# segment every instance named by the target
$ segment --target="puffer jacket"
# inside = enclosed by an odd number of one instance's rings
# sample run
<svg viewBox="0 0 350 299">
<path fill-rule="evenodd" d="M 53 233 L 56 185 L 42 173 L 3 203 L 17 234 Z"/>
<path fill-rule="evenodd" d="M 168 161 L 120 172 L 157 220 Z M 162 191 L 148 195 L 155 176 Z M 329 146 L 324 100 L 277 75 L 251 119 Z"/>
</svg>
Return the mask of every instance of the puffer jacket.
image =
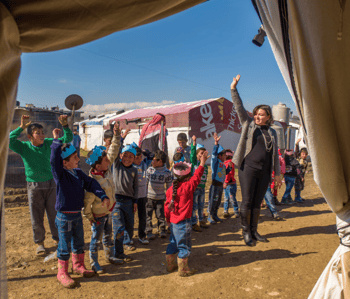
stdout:
<svg viewBox="0 0 350 299">
<path fill-rule="evenodd" d="M 110 161 L 110 165 L 107 171 L 102 175 L 96 175 L 92 173 L 93 169 L 90 169 L 89 176 L 95 178 L 101 186 L 110 200 L 109 208 L 105 207 L 102 207 L 102 201 L 96 196 L 90 192 L 86 192 L 84 199 L 84 206 L 83 215 L 89 220 L 93 220 L 95 215 L 109 214 L 112 211 L 116 201 L 115 196 L 115 185 L 113 179 L 113 175 L 111 170 L 111 166 L 117 157 L 119 153 L 120 143 L 120 134 L 113 136 L 111 145 L 108 150 L 107 156 Z"/>
</svg>

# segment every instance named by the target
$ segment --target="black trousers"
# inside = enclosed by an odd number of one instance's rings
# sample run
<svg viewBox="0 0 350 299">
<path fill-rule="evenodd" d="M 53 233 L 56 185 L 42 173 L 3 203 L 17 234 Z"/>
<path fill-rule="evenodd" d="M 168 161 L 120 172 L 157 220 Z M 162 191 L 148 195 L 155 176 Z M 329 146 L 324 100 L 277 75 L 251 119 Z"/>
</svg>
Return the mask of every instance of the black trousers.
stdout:
<svg viewBox="0 0 350 299">
<path fill-rule="evenodd" d="M 164 204 L 165 200 L 158 200 L 150 199 L 148 198 L 146 205 L 146 215 L 147 213 L 146 222 L 146 233 L 152 233 L 152 216 L 154 210 L 158 221 L 158 232 L 163 232 L 165 231 L 166 223 L 164 211 Z"/>
<path fill-rule="evenodd" d="M 239 170 L 239 179 L 241 188 L 242 198 L 241 209 L 251 210 L 254 209 L 259 209 L 262 201 L 266 193 L 269 184 L 271 180 L 271 170 L 270 166 L 266 167 L 260 170 L 250 167 L 245 162 Z"/>
<path fill-rule="evenodd" d="M 147 197 L 143 197 L 145 198 L 138 198 L 137 202 L 138 212 L 139 221 L 138 234 L 141 239 L 146 237 L 146 231 L 145 233 L 146 227 L 146 211 Z"/>
</svg>

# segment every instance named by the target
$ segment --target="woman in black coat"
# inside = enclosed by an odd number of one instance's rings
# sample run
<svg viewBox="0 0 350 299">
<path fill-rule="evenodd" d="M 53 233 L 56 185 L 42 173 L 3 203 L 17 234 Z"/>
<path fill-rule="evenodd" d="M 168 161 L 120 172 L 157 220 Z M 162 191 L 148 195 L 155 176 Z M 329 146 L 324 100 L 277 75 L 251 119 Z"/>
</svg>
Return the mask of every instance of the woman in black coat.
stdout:
<svg viewBox="0 0 350 299">
<path fill-rule="evenodd" d="M 239 74 L 231 84 L 231 92 L 232 100 L 242 126 L 241 137 L 236 150 L 232 161 L 239 169 L 239 178 L 242 195 L 241 211 L 242 232 L 245 243 L 249 246 L 256 246 L 256 241 L 267 242 L 266 238 L 261 236 L 257 231 L 259 217 L 261 204 L 271 179 L 271 175 L 273 170 L 275 171 L 275 179 L 277 187 L 281 186 L 279 159 L 278 154 L 277 135 L 275 130 L 270 127 L 273 120 L 270 106 L 266 105 L 259 105 L 253 109 L 253 118 L 250 117 L 244 107 L 236 87 L 240 78 Z"/>
</svg>

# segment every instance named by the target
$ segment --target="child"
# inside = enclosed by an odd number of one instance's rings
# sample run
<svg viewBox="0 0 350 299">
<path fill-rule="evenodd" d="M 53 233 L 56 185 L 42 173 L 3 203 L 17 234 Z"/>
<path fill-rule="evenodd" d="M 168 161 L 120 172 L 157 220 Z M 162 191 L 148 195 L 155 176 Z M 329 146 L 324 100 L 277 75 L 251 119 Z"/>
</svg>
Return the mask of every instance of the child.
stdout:
<svg viewBox="0 0 350 299">
<path fill-rule="evenodd" d="M 201 227 L 208 228 L 208 225 L 204 219 L 203 215 L 204 211 L 205 195 L 205 186 L 207 181 L 208 171 L 208 167 L 206 164 L 204 167 L 204 172 L 201 178 L 201 180 L 194 192 L 193 197 L 193 201 L 192 224 L 192 228 L 194 231 L 201 232 Z M 199 167 L 202 155 L 206 150 L 204 146 L 196 143 L 196 137 L 195 135 L 192 136 L 191 153 L 190 159 L 192 166 L 195 170 Z M 199 226 L 197 223 L 197 219 L 196 214 L 198 210 L 198 214 Z M 193 169 L 192 169 L 191 173 L 193 173 Z"/>
<path fill-rule="evenodd" d="M 236 183 L 236 179 L 234 178 L 235 172 L 234 164 L 232 162 L 233 155 L 233 151 L 227 148 L 226 153 L 226 157 L 225 166 L 229 168 L 229 164 L 232 163 L 232 168 L 230 172 L 226 175 L 225 181 L 223 185 L 223 187 L 225 191 L 224 212 L 223 216 L 226 218 L 230 216 L 229 211 L 228 213 L 229 205 L 230 201 L 234 209 L 234 214 L 236 218 L 240 217 L 239 208 L 236 197 L 237 187 Z"/>
<path fill-rule="evenodd" d="M 165 153 L 161 150 L 157 150 L 152 161 L 152 166 L 148 168 L 146 177 L 147 181 L 148 191 L 146 209 L 147 217 L 146 224 L 146 228 L 147 238 L 151 240 L 155 240 L 155 236 L 152 231 L 152 215 L 154 210 L 156 215 L 158 222 L 158 231 L 161 238 L 166 238 L 166 228 L 164 212 L 164 202 L 166 198 L 165 190 L 168 190 L 171 185 L 173 180 L 171 171 L 167 169 L 165 165 L 167 157 Z M 164 184 L 166 184 L 166 189 L 164 188 Z"/>
<path fill-rule="evenodd" d="M 278 189 L 276 185 L 275 187 L 274 174 L 274 170 L 272 173 L 272 182 L 270 186 L 271 192 L 273 196 L 272 200 L 274 205 L 278 205 L 280 204 L 278 201 L 277 197 L 278 193 Z M 281 175 L 281 179 L 284 176 L 286 168 L 285 165 L 285 160 L 281 151 L 281 149 L 278 149 L 279 159 Z M 277 220 L 279 220 L 278 218 Z"/>
<path fill-rule="evenodd" d="M 46 251 L 44 246 L 45 234 L 44 220 L 45 210 L 47 216 L 52 237 L 56 246 L 58 242 L 58 232 L 55 224 L 56 212 L 55 208 L 56 198 L 56 186 L 52 175 L 50 163 L 51 145 L 54 138 L 45 138 L 44 127 L 36 123 L 31 123 L 29 116 L 22 114 L 20 127 L 10 133 L 10 137 L 9 148 L 20 155 L 23 159 L 27 184 L 29 206 L 31 218 L 34 242 L 38 246 L 36 250 L 36 254 L 42 254 Z M 59 121 L 63 127 L 64 135 L 60 140 L 63 142 L 68 143 L 72 141 L 72 133 L 68 126 L 67 116 L 60 115 Z M 27 134 L 29 141 L 23 142 L 17 139 L 24 129 L 27 129 Z"/>
<path fill-rule="evenodd" d="M 58 270 L 57 279 L 63 286 L 69 288 L 73 287 L 75 283 L 68 273 L 68 266 L 71 249 L 72 249 L 73 272 L 84 276 L 85 277 L 90 277 L 94 275 L 94 271 L 86 269 L 84 263 L 84 234 L 81 210 L 84 206 L 84 190 L 92 192 L 103 201 L 103 206 L 109 207 L 109 199 L 104 191 L 96 180 L 86 175 L 77 167 L 80 160 L 74 147 L 70 144 L 66 144 L 62 145 L 62 141 L 58 139 L 60 129 L 54 129 L 53 132 L 54 139 L 51 146 L 51 158 L 50 158 L 52 173 L 57 186 L 56 195 L 56 203 L 55 207 L 57 212 L 55 223 L 59 234 L 59 242 L 57 251 L 58 265 Z"/>
<path fill-rule="evenodd" d="M 212 184 L 210 188 L 209 195 L 209 204 L 208 209 L 209 215 L 208 220 L 210 224 L 214 224 L 223 221 L 217 215 L 221 202 L 223 190 L 223 184 L 226 178 L 226 175 L 230 172 L 233 165 L 231 161 L 228 165 L 230 168 L 226 168 L 225 162 L 226 158 L 226 152 L 222 146 L 218 144 L 222 136 L 218 137 L 217 133 L 214 133 L 215 146 L 214 146 L 211 160 L 212 178 Z"/>
<path fill-rule="evenodd" d="M 115 206 L 115 187 L 113 181 L 113 175 L 111 171 L 111 165 L 119 154 L 120 140 L 120 134 L 119 127 L 116 123 L 113 130 L 113 138 L 111 143 L 107 152 L 106 151 L 106 147 L 96 145 L 92 152 L 90 152 L 85 162 L 91 166 L 89 175 L 99 183 L 110 199 L 110 207 L 108 208 L 103 206 L 100 199 L 92 193 L 88 192 L 85 193 L 84 202 L 84 216 L 90 221 L 92 233 L 90 245 L 90 264 L 95 273 L 101 274 L 105 272 L 98 263 L 98 243 L 103 233 L 103 245 L 107 262 L 117 265 L 122 264 L 124 261 L 114 257 L 114 244 L 112 240 L 112 219 L 110 214 Z"/>
<path fill-rule="evenodd" d="M 147 193 L 147 178 L 146 180 L 147 169 L 150 165 L 153 159 L 154 155 L 148 151 L 143 151 L 136 145 L 136 156 L 135 160 L 134 165 L 138 172 L 138 190 L 137 206 L 139 221 L 139 226 L 138 230 L 139 242 L 145 245 L 149 245 L 149 240 L 146 239 L 146 215 Z M 146 155 L 146 158 L 142 160 L 142 154 Z"/>
<path fill-rule="evenodd" d="M 295 150 L 295 155 L 300 165 L 300 172 L 296 178 L 294 188 L 295 186 L 295 201 L 298 202 L 302 202 L 305 200 L 301 197 L 300 193 L 304 188 L 304 184 L 305 186 L 304 180 L 308 165 L 308 162 L 306 161 L 307 155 L 308 157 L 308 152 L 306 148 L 302 148 L 299 152 L 299 143 L 302 139 L 298 139 L 296 143 Z"/>
<path fill-rule="evenodd" d="M 184 156 L 185 161 L 188 163 L 190 163 L 190 157 L 191 147 L 188 145 L 187 144 L 188 138 L 187 140 L 187 135 L 184 133 L 179 133 L 177 137 L 177 142 L 178 140 L 179 147 L 176 148 L 174 152 L 174 155 L 179 152 L 181 152 Z"/>
<path fill-rule="evenodd" d="M 121 150 L 120 159 L 115 159 L 113 170 L 113 175 L 116 193 L 116 204 L 113 210 L 112 215 L 115 250 L 115 257 L 123 260 L 126 262 L 132 261 L 131 257 L 124 254 L 124 231 L 127 231 L 128 236 L 132 237 L 134 228 L 134 214 L 137 209 L 138 185 L 138 171 L 133 165 L 136 154 L 136 150 L 132 145 L 127 145 Z"/>
<path fill-rule="evenodd" d="M 181 162 L 174 165 L 174 174 L 176 177 L 171 188 L 169 188 L 166 194 L 165 213 L 167 221 L 171 223 L 171 227 L 170 242 L 166 251 L 166 256 L 167 272 L 173 272 L 178 268 L 180 268 L 178 272 L 181 277 L 193 275 L 195 271 L 189 269 L 188 262 L 188 258 L 191 252 L 191 234 L 192 220 L 191 220 L 193 204 L 193 194 L 198 185 L 201 181 L 201 177 L 203 176 L 205 163 L 208 158 L 208 154 L 205 150 L 201 157 L 200 164 L 193 175 L 191 173 L 191 164 L 185 162 Z M 176 254 L 178 253 L 177 264 L 176 261 Z"/>
<path fill-rule="evenodd" d="M 73 130 L 73 138 L 72 145 L 76 148 L 78 157 L 80 158 L 80 151 L 81 139 L 79 135 L 77 130 Z"/>
<path fill-rule="evenodd" d="M 103 137 L 104 142 L 104 146 L 105 146 L 107 151 L 108 151 L 109 147 L 111 144 L 113 136 L 113 131 L 109 129 L 104 132 L 104 139 Z"/>
<path fill-rule="evenodd" d="M 294 155 L 293 150 L 286 150 L 285 153 L 285 164 L 286 168 L 284 177 L 286 185 L 286 189 L 281 202 L 283 204 L 292 204 L 294 203 L 292 199 L 290 194 L 293 187 L 295 183 L 295 180 L 298 174 L 298 171 L 300 171 L 300 166 L 299 162 L 295 159 Z"/>
</svg>

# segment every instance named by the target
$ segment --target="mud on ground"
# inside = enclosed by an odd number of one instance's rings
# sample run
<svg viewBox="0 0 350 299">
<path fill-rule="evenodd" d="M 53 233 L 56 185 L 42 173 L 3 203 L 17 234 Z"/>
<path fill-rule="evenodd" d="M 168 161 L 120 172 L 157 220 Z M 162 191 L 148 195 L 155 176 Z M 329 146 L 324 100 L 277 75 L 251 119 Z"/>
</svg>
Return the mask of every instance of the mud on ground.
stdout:
<svg viewBox="0 0 350 299">
<path fill-rule="evenodd" d="M 306 203 L 289 206 L 277 206 L 284 221 L 274 221 L 266 207 L 262 211 L 258 231 L 269 239 L 270 243 L 258 243 L 256 247 L 251 248 L 244 245 L 241 235 L 239 219 L 229 218 L 220 224 L 212 225 L 201 233 L 192 232 L 193 246 L 189 264 L 199 271 L 196 275 L 183 279 L 175 273 L 167 273 L 165 267 L 165 251 L 169 240 L 157 238 L 148 245 L 141 245 L 134 236 L 136 251 L 128 252 L 135 260 L 121 266 L 107 265 L 100 250 L 99 259 L 107 273 L 91 278 L 82 278 L 72 275 L 79 285 L 73 290 L 64 289 L 56 280 L 57 268 L 56 262 L 43 263 L 44 257 L 35 256 L 35 247 L 33 243 L 30 218 L 28 206 L 10 207 L 6 208 L 6 235 L 8 282 L 9 298 L 164 298 L 307 298 L 317 280 L 339 243 L 335 228 L 335 216 L 330 210 L 314 182 L 311 174 L 306 175 L 306 187 L 302 194 Z M 47 231 L 46 240 L 47 254 L 55 250 L 51 235 Z M 89 244 L 91 233 L 89 222 L 84 218 L 85 242 Z M 281 199 L 284 189 L 282 188 L 277 198 Z M 236 196 L 241 201 L 240 188 Z M 47 218 L 44 225 L 48 228 Z M 139 225 L 135 220 L 135 229 Z M 86 261 L 89 255 L 86 251 Z M 219 215 L 223 212 L 221 207 Z"/>
</svg>

